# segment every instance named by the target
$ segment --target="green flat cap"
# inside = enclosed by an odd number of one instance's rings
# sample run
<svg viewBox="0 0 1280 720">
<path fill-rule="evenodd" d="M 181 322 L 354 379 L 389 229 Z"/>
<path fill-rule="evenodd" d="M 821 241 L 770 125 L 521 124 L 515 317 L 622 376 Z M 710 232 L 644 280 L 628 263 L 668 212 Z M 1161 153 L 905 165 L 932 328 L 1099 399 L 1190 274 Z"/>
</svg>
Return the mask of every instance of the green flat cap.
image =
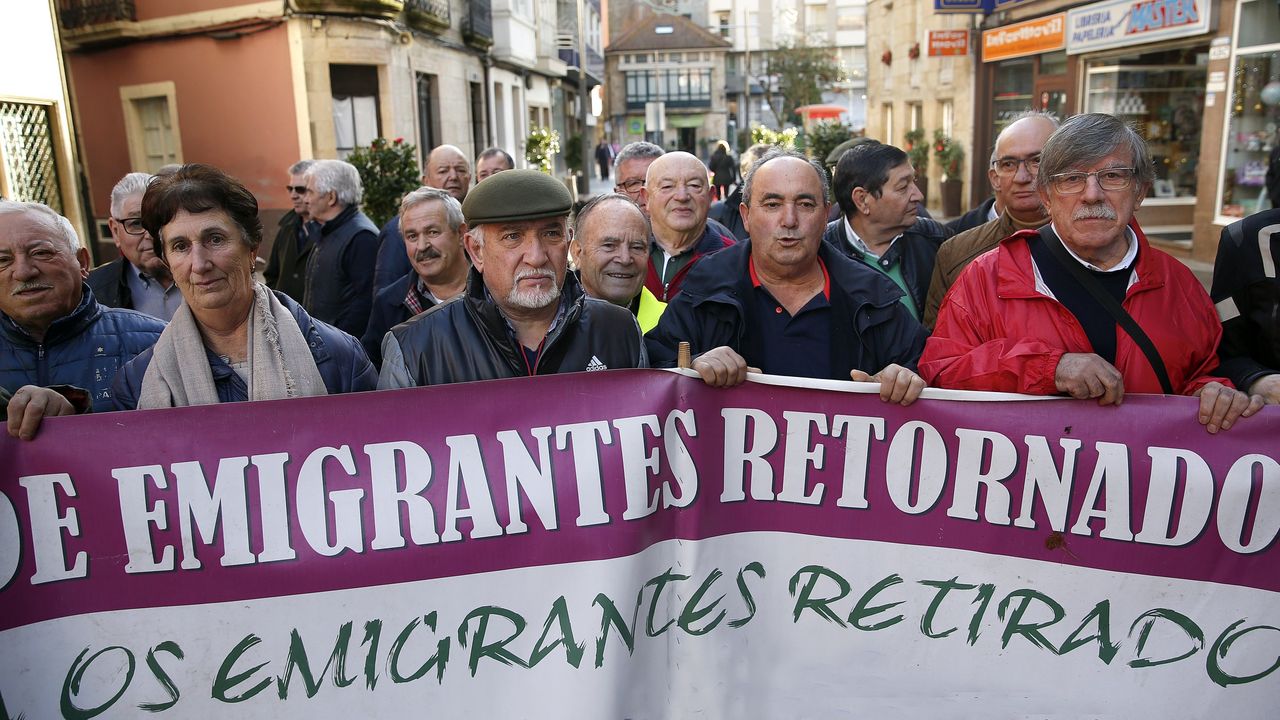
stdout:
<svg viewBox="0 0 1280 720">
<path fill-rule="evenodd" d="M 551 176 L 528 168 L 496 173 L 481 182 L 469 191 L 462 205 L 463 214 L 469 226 L 481 224 L 520 221 L 569 215 L 572 204 L 572 197 L 567 187 Z"/>
</svg>

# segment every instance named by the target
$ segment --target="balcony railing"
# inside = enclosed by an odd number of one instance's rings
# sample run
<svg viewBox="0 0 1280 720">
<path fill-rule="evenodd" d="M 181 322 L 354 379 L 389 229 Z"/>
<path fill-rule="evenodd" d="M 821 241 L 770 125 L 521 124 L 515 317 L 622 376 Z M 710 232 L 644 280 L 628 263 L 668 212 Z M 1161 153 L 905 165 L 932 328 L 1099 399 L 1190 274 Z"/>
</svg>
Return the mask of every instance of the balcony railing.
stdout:
<svg viewBox="0 0 1280 720">
<path fill-rule="evenodd" d="M 410 24 L 420 29 L 435 32 L 447 30 L 451 24 L 449 0 L 405 0 L 405 11 L 406 17 Z"/>
<path fill-rule="evenodd" d="M 467 4 L 467 12 L 463 29 L 463 36 L 467 43 L 473 47 L 484 50 L 492 46 L 493 42 L 493 34 L 491 4 L 491 0 L 464 0 Z"/>
<path fill-rule="evenodd" d="M 380 17 L 393 19 L 405 9 L 405 0 L 295 0 L 296 7 L 303 12 L 326 13 Z"/>
<path fill-rule="evenodd" d="M 121 21 L 136 21 L 136 12 L 133 0 L 58 0 L 59 15 L 63 29 L 68 30 L 89 26 Z"/>
</svg>

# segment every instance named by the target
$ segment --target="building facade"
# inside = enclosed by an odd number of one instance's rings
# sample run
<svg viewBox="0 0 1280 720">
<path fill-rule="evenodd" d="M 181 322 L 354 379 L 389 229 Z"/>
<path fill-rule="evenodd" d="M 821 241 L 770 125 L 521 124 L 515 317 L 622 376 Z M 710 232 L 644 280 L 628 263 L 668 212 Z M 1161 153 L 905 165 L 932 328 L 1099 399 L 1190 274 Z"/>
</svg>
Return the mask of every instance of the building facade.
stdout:
<svg viewBox="0 0 1280 720">
<path fill-rule="evenodd" d="M 707 0 L 711 29 L 732 42 L 733 48 L 726 58 L 731 131 L 737 131 L 758 123 L 779 130 L 787 121 L 776 116 L 766 99 L 761 79 L 767 76 L 767 53 L 784 47 L 802 45 L 814 48 L 828 48 L 841 70 L 843 79 L 822 90 L 822 103 L 846 108 L 837 119 L 855 131 L 866 125 L 868 55 L 867 50 L 867 0 Z"/>
<path fill-rule="evenodd" d="M 938 12 L 928 3 L 867 0 L 868 48 L 866 136 L 907 149 L 909 132 L 923 132 L 923 142 L 931 144 L 938 129 L 965 150 L 960 176 L 973 179 L 960 187 L 961 211 L 987 197 L 990 191 L 985 172 L 987 164 L 974 135 L 974 88 L 972 15 Z M 917 177 L 926 195 L 928 209 L 936 216 L 943 216 L 942 169 L 931 153 L 926 167 L 916 167 Z M 980 179 L 969 169 L 982 167 Z"/>
<path fill-rule="evenodd" d="M 682 150 L 704 158 L 709 157 L 713 142 L 729 139 L 726 95 L 725 58 L 731 43 L 680 15 L 653 14 L 633 24 L 620 35 L 615 34 L 605 51 L 606 73 L 606 105 L 612 136 L 620 144 L 649 139 L 669 150 Z"/>
<path fill-rule="evenodd" d="M 128 171 L 153 171 L 166 164 L 198 161 L 215 164 L 241 179 L 257 195 L 267 224 L 290 206 L 284 183 L 286 169 L 300 158 L 341 158 L 378 137 L 402 138 L 418 147 L 420 163 L 433 146 L 452 143 L 472 157 L 491 144 L 506 149 L 523 167 L 525 139 L 534 127 L 565 127 L 561 85 L 568 66 L 558 53 L 558 0 L 474 0 L 298 0 L 258 2 L 239 0 L 57 0 L 71 85 L 77 108 L 93 217 L 105 223 L 110 189 Z"/>
</svg>

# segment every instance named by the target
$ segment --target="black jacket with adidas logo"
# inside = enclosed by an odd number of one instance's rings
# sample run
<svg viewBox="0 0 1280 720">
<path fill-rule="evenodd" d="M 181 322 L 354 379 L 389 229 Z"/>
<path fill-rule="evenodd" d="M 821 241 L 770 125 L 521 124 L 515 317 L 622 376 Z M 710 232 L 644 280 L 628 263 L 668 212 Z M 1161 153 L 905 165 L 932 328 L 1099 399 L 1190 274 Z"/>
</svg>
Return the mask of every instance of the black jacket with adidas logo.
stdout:
<svg viewBox="0 0 1280 720">
<path fill-rule="evenodd" d="M 500 311 L 486 296 L 482 275 L 472 268 L 466 292 L 392 328 L 383 341 L 383 362 L 378 389 L 385 389 L 506 378 L 530 375 L 523 352 L 516 344 Z M 571 272 L 566 275 L 561 300 L 567 305 L 561 318 L 545 340 L 532 374 L 540 375 L 595 370 L 649 367 L 644 342 L 635 318 L 628 310 L 587 296 Z"/>
</svg>

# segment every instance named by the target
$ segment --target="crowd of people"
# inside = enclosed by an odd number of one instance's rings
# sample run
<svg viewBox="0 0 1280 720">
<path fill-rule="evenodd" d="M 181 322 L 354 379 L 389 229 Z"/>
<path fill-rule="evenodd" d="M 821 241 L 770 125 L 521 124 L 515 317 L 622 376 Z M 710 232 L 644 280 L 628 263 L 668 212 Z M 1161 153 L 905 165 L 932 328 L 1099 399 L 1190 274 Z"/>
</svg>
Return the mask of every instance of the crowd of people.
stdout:
<svg viewBox="0 0 1280 720">
<path fill-rule="evenodd" d="M 362 181 L 354 166 L 339 160 L 302 160 L 286 170 L 293 207 L 280 221 L 261 282 L 254 273 L 263 232 L 257 200 L 242 183 L 212 165 L 192 164 L 124 176 L 111 193 L 109 228 L 121 257 L 94 270 L 70 222 L 42 204 L 0 201 L 0 372 L 10 434 L 31 439 L 45 416 L 275 399 L 581 371 L 675 366 L 681 343 L 689 343 L 693 369 L 709 386 L 737 386 L 752 372 L 878 383 L 882 400 L 907 406 L 926 386 L 1076 397 L 1118 406 L 1127 392 L 1197 395 L 1199 422 L 1214 434 L 1280 400 L 1280 328 L 1276 272 L 1280 209 L 1259 213 L 1224 229 L 1211 297 L 1184 265 L 1149 244 L 1134 216 L 1155 178 L 1149 149 L 1132 128 L 1110 115 L 1088 114 L 1059 121 L 1030 112 L 999 133 L 988 169 L 993 197 L 946 226 L 927 217 L 907 153 L 871 139 L 848 143 L 823 162 L 783 149 L 755 145 L 740 157 L 741 183 L 724 148 L 707 165 L 693 155 L 639 142 L 596 156 L 614 175 L 615 189 L 577 207 L 565 185 L 538 171 L 518 169 L 504 150 L 490 147 L 472 162 L 448 144 L 431 149 L 420 188 L 404 196 L 397 216 L 380 229 L 361 211 Z"/>
</svg>

